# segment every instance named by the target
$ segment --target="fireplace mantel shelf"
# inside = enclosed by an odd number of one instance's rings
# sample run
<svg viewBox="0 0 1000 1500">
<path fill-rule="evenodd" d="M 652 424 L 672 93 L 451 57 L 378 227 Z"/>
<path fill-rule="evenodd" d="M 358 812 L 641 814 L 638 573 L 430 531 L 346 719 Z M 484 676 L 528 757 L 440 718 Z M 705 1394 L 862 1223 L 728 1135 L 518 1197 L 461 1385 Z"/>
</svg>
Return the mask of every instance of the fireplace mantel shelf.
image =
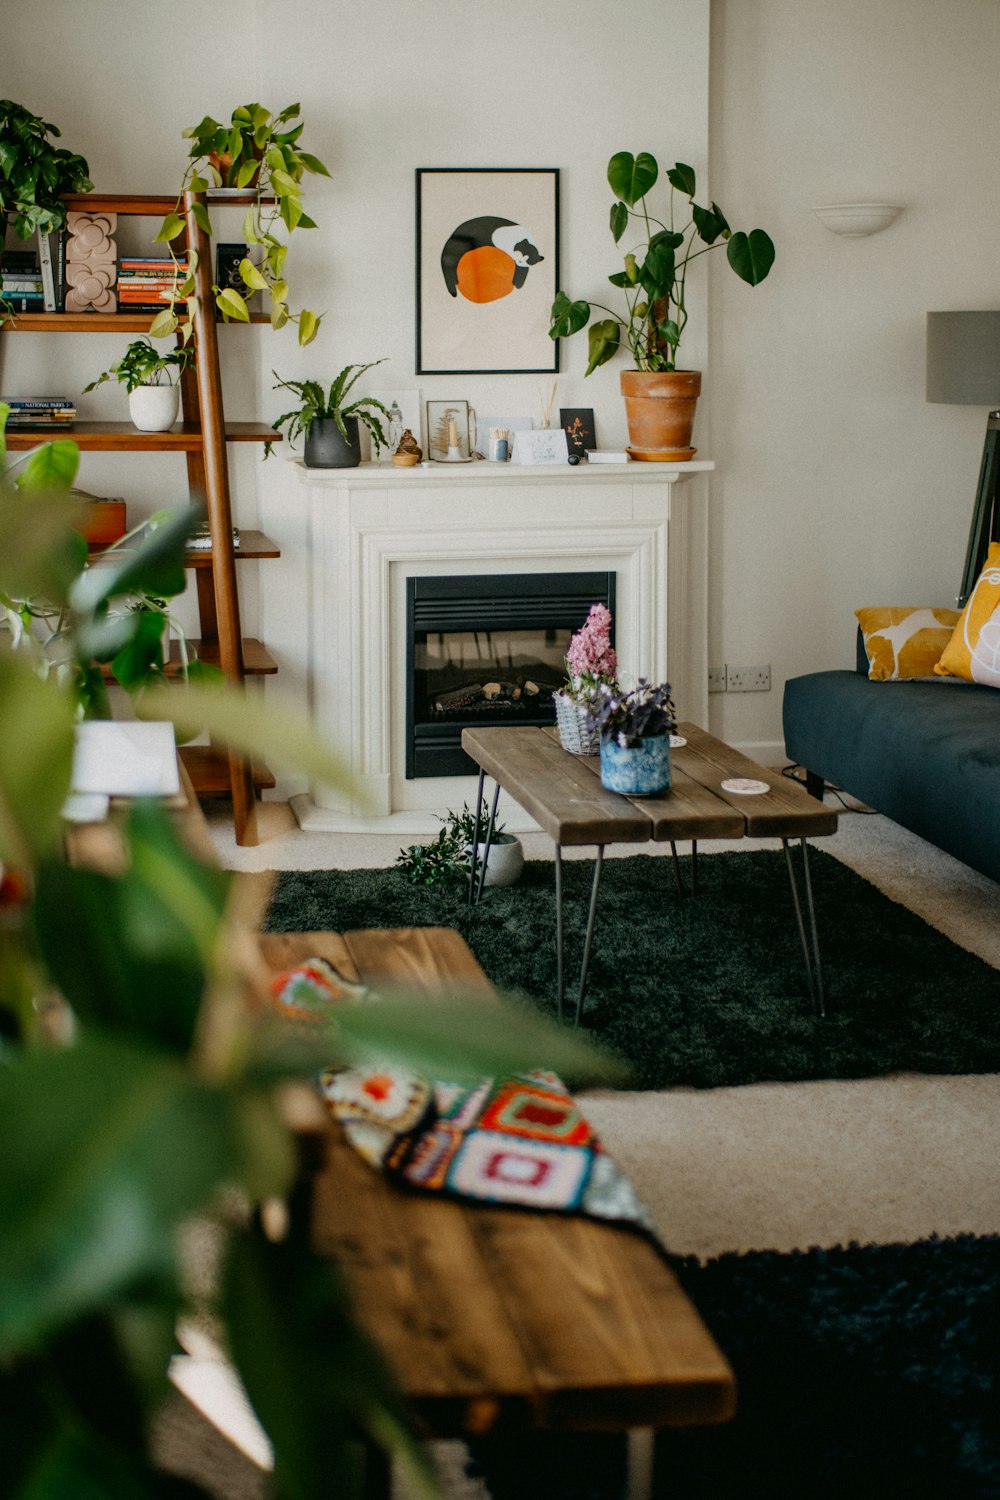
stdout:
<svg viewBox="0 0 1000 1500">
<path fill-rule="evenodd" d="M 315 787 L 292 802 L 303 828 L 326 829 L 399 828 L 403 819 L 423 819 L 436 832 L 436 815 L 474 795 L 473 778 L 456 776 L 407 778 L 405 746 L 407 578 L 573 572 L 612 572 L 616 580 L 616 648 L 623 673 L 671 682 L 680 716 L 699 724 L 707 721 L 707 572 L 709 459 L 674 464 L 516 465 L 483 461 L 402 468 L 373 462 L 346 469 L 312 469 L 295 459 L 286 472 L 303 493 L 306 519 L 309 689 L 318 726 L 352 772 L 353 789 Z"/>
<path fill-rule="evenodd" d="M 300 477 L 311 483 L 349 485 L 353 487 L 381 487 L 388 483 L 401 488 L 436 487 L 445 484 L 475 483 L 482 484 L 512 483 L 519 480 L 592 484 L 624 479 L 629 483 L 678 481 L 687 475 L 715 470 L 714 461 L 694 460 L 674 464 L 633 461 L 612 464 L 548 465 L 523 465 L 482 461 L 455 463 L 432 461 L 412 467 L 401 467 L 388 463 L 365 462 L 353 468 L 310 468 L 299 458 L 289 460 L 300 472 Z"/>
</svg>

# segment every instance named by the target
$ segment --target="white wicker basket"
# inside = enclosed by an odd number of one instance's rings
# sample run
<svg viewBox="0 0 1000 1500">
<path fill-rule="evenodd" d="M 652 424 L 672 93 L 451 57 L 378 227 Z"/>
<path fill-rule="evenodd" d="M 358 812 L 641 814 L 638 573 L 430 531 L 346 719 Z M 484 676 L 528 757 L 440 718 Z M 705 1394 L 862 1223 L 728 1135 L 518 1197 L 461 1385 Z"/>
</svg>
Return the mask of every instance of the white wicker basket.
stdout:
<svg viewBox="0 0 1000 1500">
<path fill-rule="evenodd" d="M 600 751 L 600 732 L 592 728 L 585 709 L 557 692 L 553 696 L 556 713 L 556 720 L 562 746 L 568 752 L 579 755 L 596 756 Z"/>
</svg>

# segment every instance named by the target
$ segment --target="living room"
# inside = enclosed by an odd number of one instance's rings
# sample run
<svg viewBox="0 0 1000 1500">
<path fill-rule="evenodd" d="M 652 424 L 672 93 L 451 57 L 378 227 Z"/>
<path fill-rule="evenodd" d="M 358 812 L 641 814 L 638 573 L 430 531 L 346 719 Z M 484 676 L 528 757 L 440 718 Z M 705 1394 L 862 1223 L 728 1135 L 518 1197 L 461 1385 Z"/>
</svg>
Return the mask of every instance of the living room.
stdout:
<svg viewBox="0 0 1000 1500">
<path fill-rule="evenodd" d="M 98 192 L 173 193 L 185 167 L 184 128 L 254 98 L 274 109 L 301 100 L 305 144 L 331 172 L 308 180 L 306 207 L 318 228 L 295 234 L 287 265 L 297 298 L 325 315 L 317 339 L 302 349 L 289 328 L 219 331 L 227 416 L 270 423 L 289 404 L 274 378 L 330 380 L 347 363 L 384 359 L 370 386 L 540 420 L 556 379 L 555 408 L 593 408 L 600 448 L 623 449 L 627 437 L 616 360 L 585 377 L 586 337 L 563 340 L 558 374 L 417 374 L 414 343 L 415 171 L 435 167 L 558 168 L 561 284 L 574 296 L 600 297 L 613 261 L 606 162 L 621 149 L 694 166 L 701 201 L 716 200 L 738 227 L 763 226 L 777 249 L 767 280 L 748 288 L 711 254 L 692 271 L 684 362 L 704 373 L 693 443 L 715 469 L 695 479 L 705 522 L 705 664 L 768 664 L 769 691 L 709 693 L 701 683 L 678 712 L 770 768 L 783 766 L 782 687 L 790 677 L 854 664 L 856 607 L 890 604 L 953 605 L 961 574 L 988 407 L 927 403 L 924 390 L 926 313 L 996 306 L 995 273 L 988 254 L 1000 207 L 979 169 L 998 133 L 992 101 L 1000 16 L 991 0 L 890 0 L 875 8 L 856 0 L 630 0 L 613 10 L 595 0 L 552 0 L 543 8 L 512 0 L 499 24 L 452 0 L 360 10 L 292 0 L 275 14 L 256 2 L 229 19 L 182 0 L 165 7 L 35 0 L 6 39 L 2 91 L 60 127 L 63 145 L 86 156 Z M 593 1119 L 659 1216 L 667 1247 L 699 1256 L 998 1232 L 1000 1207 L 986 1149 L 998 1106 L 992 1066 L 956 1072 L 650 1093 L 639 1121 L 640 1094 L 594 1099 Z M 318 708 L 310 672 L 306 488 L 283 443 L 266 463 L 246 445 L 230 453 L 234 521 L 277 539 L 282 556 L 239 572 L 243 629 L 266 642 L 280 669 L 264 697 L 306 711 Z M 996 885 L 891 826 L 832 800 L 841 829 L 822 845 L 993 968 L 998 967 Z M 286 803 L 311 791 L 304 773 L 283 769 L 263 806 L 261 845 L 238 848 L 222 809 L 210 809 L 224 863 L 256 873 L 296 862 L 317 870 L 392 865 L 401 842 L 431 834 L 447 799 L 418 827 L 373 835 L 302 834 Z M 4 386 L 77 395 L 81 418 L 126 415 L 121 389 L 78 393 L 125 348 L 123 335 L 4 342 Z M 85 453 L 79 483 L 93 493 L 127 496 L 130 524 L 179 501 L 176 455 Z M 885 230 L 860 238 L 831 233 L 815 207 L 863 201 L 889 202 L 901 210 Z M 652 1161 L 659 1141 L 683 1133 L 686 1168 Z M 954 1481 L 953 1494 L 991 1494 L 983 1476 Z M 186 629 L 199 633 L 192 594 L 177 604 Z M 551 859 L 551 844 L 529 833 L 528 858 Z M 745 1143 L 720 1165 L 718 1140 Z M 440 921 L 428 894 L 426 926 Z"/>
</svg>

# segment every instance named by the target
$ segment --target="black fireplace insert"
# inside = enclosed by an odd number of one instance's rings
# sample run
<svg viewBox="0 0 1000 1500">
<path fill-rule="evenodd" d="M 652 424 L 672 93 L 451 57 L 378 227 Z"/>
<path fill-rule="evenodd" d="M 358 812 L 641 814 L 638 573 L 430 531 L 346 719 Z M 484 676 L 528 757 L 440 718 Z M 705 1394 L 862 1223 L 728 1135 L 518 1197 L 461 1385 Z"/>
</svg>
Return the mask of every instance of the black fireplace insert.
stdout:
<svg viewBox="0 0 1000 1500">
<path fill-rule="evenodd" d="M 603 603 L 615 614 L 615 572 L 602 571 L 407 578 L 406 778 L 471 774 L 477 768 L 461 748 L 461 731 L 468 725 L 551 725 L 556 721 L 552 695 L 566 682 L 565 657 L 571 635 L 584 624 L 592 603 Z"/>
</svg>

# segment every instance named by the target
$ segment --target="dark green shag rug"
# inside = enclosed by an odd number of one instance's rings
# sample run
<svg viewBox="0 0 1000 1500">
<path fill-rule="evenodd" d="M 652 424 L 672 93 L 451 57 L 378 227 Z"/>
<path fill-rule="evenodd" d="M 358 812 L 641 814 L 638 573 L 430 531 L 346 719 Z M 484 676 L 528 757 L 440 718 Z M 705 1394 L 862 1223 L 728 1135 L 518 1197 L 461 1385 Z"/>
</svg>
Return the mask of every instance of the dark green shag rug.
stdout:
<svg viewBox="0 0 1000 1500">
<path fill-rule="evenodd" d="M 603 1044 L 632 1063 L 631 1087 L 652 1090 L 680 1083 L 702 1087 L 875 1075 L 894 1070 L 957 1074 L 1000 1071 L 1000 972 L 961 948 L 822 850 L 810 851 L 827 998 L 827 1018 L 812 1013 L 783 855 L 780 851 L 758 850 L 700 857 L 698 897 L 678 897 L 670 859 L 635 856 L 605 862 L 583 1024 Z M 281 873 L 264 928 L 271 931 L 443 925 L 458 928 L 497 987 L 518 993 L 554 1016 L 556 985 L 554 877 L 552 862 L 529 862 L 517 886 L 490 890 L 470 915 L 463 890 L 425 890 L 411 885 L 399 869 Z M 588 861 L 564 864 L 568 1013 L 572 1016 L 593 868 Z M 690 885 L 690 859 L 680 861 Z"/>
<path fill-rule="evenodd" d="M 659 1433 L 654 1465 L 653 1500 L 908 1500 L 997 1500 L 1000 1485 L 1000 1237 L 963 1237 L 910 1244 L 726 1255 L 705 1264 L 678 1262 L 683 1284 L 735 1369 L 739 1408 L 733 1421 L 716 1427 Z M 569 1438 L 546 1435 L 474 1445 L 473 1472 L 481 1473 L 495 1500 L 625 1500 L 624 1444 L 614 1438 L 583 1434 Z"/>
</svg>

